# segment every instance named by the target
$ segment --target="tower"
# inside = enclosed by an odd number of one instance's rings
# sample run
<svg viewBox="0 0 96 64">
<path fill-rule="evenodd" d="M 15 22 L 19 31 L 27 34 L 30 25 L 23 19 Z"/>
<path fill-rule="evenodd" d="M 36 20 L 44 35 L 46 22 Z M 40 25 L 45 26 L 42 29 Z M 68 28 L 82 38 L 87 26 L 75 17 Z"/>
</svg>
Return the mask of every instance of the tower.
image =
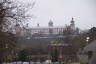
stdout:
<svg viewBox="0 0 96 64">
<path fill-rule="evenodd" d="M 53 23 L 51 19 L 50 20 L 48 24 L 49 28 L 49 34 L 53 34 L 53 30 L 52 26 L 53 28 Z"/>
<path fill-rule="evenodd" d="M 53 27 L 53 23 L 51 19 L 50 20 L 48 24 L 49 27 Z"/>
<path fill-rule="evenodd" d="M 70 23 L 70 28 L 73 30 L 75 30 L 75 22 L 73 16 Z"/>
<path fill-rule="evenodd" d="M 38 28 L 40 26 L 38 22 L 37 25 Z"/>
</svg>

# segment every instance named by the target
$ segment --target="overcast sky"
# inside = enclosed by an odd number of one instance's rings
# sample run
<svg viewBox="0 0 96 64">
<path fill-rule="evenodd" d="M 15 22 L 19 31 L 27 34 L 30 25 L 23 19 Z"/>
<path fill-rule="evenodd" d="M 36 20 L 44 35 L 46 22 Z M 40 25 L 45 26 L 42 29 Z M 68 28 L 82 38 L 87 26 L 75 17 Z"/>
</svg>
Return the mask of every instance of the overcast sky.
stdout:
<svg viewBox="0 0 96 64">
<path fill-rule="evenodd" d="M 54 26 L 64 26 L 66 24 L 70 24 L 71 18 L 74 17 L 74 19 L 76 26 L 77 26 L 82 29 L 84 29 L 89 28 L 95 26 L 96 28 L 96 0 L 33 0 L 35 1 L 35 5 L 33 9 L 29 11 L 31 12 L 29 13 L 31 13 L 36 17 L 32 19 L 34 20 L 31 20 L 30 26 L 36 26 L 38 22 L 40 25 L 41 26 L 48 26 L 48 23 L 50 19 L 52 19 L 54 24 Z M 24 2 L 28 1 L 30 0 L 25 0 L 26 1 Z M 23 0 L 21 0 L 23 1 L 25 1 Z M 31 3 L 31 0 L 30 1 Z"/>
</svg>

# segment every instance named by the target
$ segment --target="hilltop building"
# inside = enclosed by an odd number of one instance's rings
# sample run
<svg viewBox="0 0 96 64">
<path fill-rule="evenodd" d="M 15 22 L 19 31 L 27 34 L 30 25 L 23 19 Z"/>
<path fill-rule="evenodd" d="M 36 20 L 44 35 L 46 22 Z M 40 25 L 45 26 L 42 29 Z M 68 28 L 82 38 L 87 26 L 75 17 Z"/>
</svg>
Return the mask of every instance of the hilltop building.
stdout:
<svg viewBox="0 0 96 64">
<path fill-rule="evenodd" d="M 37 27 L 32 27 L 31 30 L 31 34 L 44 34 L 48 35 L 53 34 L 63 34 L 63 32 L 66 28 L 71 29 L 71 32 L 72 30 L 73 34 L 77 34 L 78 33 L 78 29 L 79 28 L 75 27 L 75 22 L 73 17 L 70 22 L 70 25 L 68 26 L 53 26 L 53 22 L 50 18 L 50 20 L 47 27 L 38 26 L 40 25 L 38 24 L 37 23 Z"/>
<path fill-rule="evenodd" d="M 49 24 L 48 22 L 48 26 L 44 27 L 40 26 L 39 23 L 38 23 L 36 27 L 34 27 L 26 29 L 19 29 L 15 30 L 17 31 L 17 35 L 18 34 L 22 36 L 28 35 L 26 36 L 30 35 L 28 36 L 37 35 L 35 34 L 40 35 L 63 35 L 64 34 L 64 30 L 70 30 L 72 32 L 70 33 L 74 35 L 79 34 L 79 29 L 75 26 L 75 22 L 73 17 L 70 22 L 70 25 L 60 26 L 54 26 L 54 24 L 52 20 L 50 18 Z M 18 31 L 18 30 L 19 30 L 20 31 Z"/>
</svg>

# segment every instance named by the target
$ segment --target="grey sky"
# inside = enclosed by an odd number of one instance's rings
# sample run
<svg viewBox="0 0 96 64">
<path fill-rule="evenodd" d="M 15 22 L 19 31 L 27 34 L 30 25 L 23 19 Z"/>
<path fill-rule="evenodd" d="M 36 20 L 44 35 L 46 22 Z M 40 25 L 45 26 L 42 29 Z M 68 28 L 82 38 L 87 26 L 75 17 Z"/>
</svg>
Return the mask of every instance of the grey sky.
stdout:
<svg viewBox="0 0 96 64">
<path fill-rule="evenodd" d="M 48 26 L 48 23 L 50 19 L 52 19 L 54 23 L 54 26 L 64 26 L 65 24 L 69 24 L 70 21 L 73 16 L 76 23 L 76 26 L 80 27 L 82 29 L 90 28 L 91 27 L 96 26 L 96 11 L 95 13 L 96 9 L 96 0 L 34 0 L 36 3 L 33 9 L 29 11 L 31 12 L 29 13 L 34 13 L 32 14 L 36 16 L 36 18 L 35 18 L 31 21 L 30 26 L 36 26 L 38 22 L 39 24 L 40 22 L 40 26 Z M 24 0 L 26 1 L 24 2 L 28 1 L 29 0 Z M 25 1 L 23 0 L 21 0 L 23 1 Z"/>
</svg>

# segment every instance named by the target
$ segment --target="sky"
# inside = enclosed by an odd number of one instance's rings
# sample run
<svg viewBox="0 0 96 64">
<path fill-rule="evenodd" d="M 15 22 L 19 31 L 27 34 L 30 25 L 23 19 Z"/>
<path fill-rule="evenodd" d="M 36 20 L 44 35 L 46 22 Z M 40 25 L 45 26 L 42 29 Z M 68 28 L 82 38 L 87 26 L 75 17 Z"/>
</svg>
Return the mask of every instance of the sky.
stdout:
<svg viewBox="0 0 96 64">
<path fill-rule="evenodd" d="M 48 22 L 49 22 L 51 18 L 52 22 L 53 20 L 54 26 L 65 26 L 65 24 L 68 24 L 69 26 L 72 17 L 73 17 L 75 22 L 76 26 L 82 29 L 88 29 L 95 26 L 96 28 L 96 11 L 95 13 L 96 9 L 96 0 L 34 0 L 35 4 L 32 10 L 29 10 L 29 13 L 34 15 L 34 16 L 30 21 L 30 25 L 29 25 L 30 27 L 35 26 L 37 26 L 37 22 L 38 24 L 39 22 L 40 26 L 48 26 Z M 21 2 L 25 2 L 25 3 L 27 2 L 31 2 L 31 3 L 34 1 L 30 0 L 21 0 Z"/>
</svg>

